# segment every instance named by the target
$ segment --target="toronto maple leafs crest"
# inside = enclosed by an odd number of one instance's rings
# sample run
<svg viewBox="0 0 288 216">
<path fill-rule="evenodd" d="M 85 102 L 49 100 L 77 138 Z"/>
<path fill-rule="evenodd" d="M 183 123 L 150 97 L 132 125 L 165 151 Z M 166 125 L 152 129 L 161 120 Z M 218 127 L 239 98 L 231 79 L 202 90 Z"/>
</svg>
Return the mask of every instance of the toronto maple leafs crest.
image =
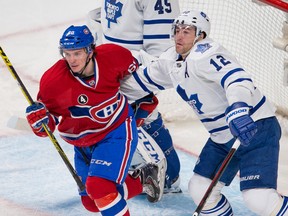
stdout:
<svg viewBox="0 0 288 216">
<path fill-rule="evenodd" d="M 116 23 L 117 23 L 117 19 L 121 16 L 122 16 L 122 13 L 121 13 L 123 5 L 121 2 L 118 2 L 116 3 L 117 0 L 105 0 L 105 6 L 106 18 L 108 22 L 108 28 L 110 28 L 110 26 L 111 22 Z"/>
<path fill-rule="evenodd" d="M 204 43 L 206 44 L 198 44 L 196 50 L 196 52 L 200 52 L 203 53 L 209 49 L 210 47 L 211 49 L 211 45 L 208 43 Z"/>
<path fill-rule="evenodd" d="M 199 114 L 203 114 L 203 110 L 202 112 L 201 109 L 203 104 L 199 101 L 198 96 L 197 94 L 192 94 L 188 97 L 186 93 L 185 89 L 184 89 L 180 86 L 178 85 L 176 89 L 178 93 L 181 97 L 184 100 Z"/>
</svg>

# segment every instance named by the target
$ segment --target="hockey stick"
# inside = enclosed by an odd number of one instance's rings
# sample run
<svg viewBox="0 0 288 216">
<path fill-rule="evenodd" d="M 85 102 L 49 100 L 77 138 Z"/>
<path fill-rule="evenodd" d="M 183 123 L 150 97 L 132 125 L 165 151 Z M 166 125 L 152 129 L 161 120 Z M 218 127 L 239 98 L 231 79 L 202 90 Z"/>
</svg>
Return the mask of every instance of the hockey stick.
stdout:
<svg viewBox="0 0 288 216">
<path fill-rule="evenodd" d="M 77 184 L 80 191 L 84 191 L 85 187 L 74 169 L 65 153 L 58 142 L 53 134 L 47 125 L 43 123 L 42 125 L 47 134 L 58 152 Z M 23 94 L 30 105 L 34 104 L 34 102 L 31 96 L 15 70 L 9 59 L 3 50 L 1 46 L 0 47 L 0 53 L 2 58 L 9 70 L 11 74 L 18 83 L 19 86 Z"/>
<path fill-rule="evenodd" d="M 218 182 L 225 170 L 229 164 L 234 154 L 240 145 L 240 142 L 237 138 L 230 150 L 222 163 L 222 164 L 212 180 L 212 181 L 209 186 L 205 193 L 196 209 L 193 214 L 193 216 L 198 216 L 205 205 L 205 204 L 211 193 L 214 187 Z"/>
</svg>

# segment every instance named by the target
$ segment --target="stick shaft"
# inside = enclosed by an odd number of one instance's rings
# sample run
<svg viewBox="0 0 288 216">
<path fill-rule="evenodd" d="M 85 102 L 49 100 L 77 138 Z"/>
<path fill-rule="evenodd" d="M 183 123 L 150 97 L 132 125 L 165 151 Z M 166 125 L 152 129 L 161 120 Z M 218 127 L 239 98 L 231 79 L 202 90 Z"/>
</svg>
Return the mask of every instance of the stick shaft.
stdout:
<svg viewBox="0 0 288 216">
<path fill-rule="evenodd" d="M 193 214 L 193 216 L 198 216 L 203 208 L 213 189 L 218 182 L 224 172 L 229 164 L 233 156 L 240 145 L 240 141 L 237 139 L 234 143 L 231 149 L 228 153 L 219 169 L 212 180 L 212 181 L 209 186 L 200 202 L 195 211 Z"/>
<path fill-rule="evenodd" d="M 69 160 L 65 153 L 61 147 L 57 140 L 46 124 L 42 124 L 42 125 L 44 129 L 45 130 L 54 146 L 60 155 L 65 164 L 76 182 L 80 191 L 84 190 L 86 188 L 85 187 L 82 182 L 78 175 L 77 175 L 75 170 L 69 161 Z M 20 78 L 17 73 L 9 59 L 3 50 L 1 46 L 0 47 L 0 53 L 3 60 L 11 74 L 18 83 L 19 86 L 24 96 L 31 106 L 34 102 L 31 96 Z"/>
</svg>

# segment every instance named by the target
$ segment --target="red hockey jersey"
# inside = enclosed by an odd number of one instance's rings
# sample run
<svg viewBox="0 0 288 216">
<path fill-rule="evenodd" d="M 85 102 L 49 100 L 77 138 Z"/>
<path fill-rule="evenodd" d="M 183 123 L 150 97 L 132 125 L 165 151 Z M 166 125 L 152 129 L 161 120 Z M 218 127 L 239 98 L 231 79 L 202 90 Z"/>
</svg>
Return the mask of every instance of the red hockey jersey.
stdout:
<svg viewBox="0 0 288 216">
<path fill-rule="evenodd" d="M 105 137 L 108 133 L 121 124 L 128 117 L 128 103 L 126 97 L 119 92 L 120 84 L 120 80 L 137 69 L 138 65 L 136 61 L 128 50 L 117 45 L 111 44 L 104 44 L 95 48 L 95 58 L 94 78 L 88 82 L 74 75 L 66 63 L 65 59 L 61 59 L 45 72 L 40 81 L 40 88 L 37 99 L 44 103 L 51 114 L 59 118 L 58 130 L 62 138 L 69 143 L 78 146 L 89 146 L 94 144 Z"/>
</svg>

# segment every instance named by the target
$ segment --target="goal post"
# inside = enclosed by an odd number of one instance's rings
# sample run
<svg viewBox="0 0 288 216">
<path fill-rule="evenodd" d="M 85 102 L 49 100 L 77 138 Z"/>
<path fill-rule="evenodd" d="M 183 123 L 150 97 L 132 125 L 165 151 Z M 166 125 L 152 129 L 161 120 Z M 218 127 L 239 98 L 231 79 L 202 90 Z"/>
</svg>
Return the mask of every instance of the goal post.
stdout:
<svg viewBox="0 0 288 216">
<path fill-rule="evenodd" d="M 287 13 L 288 11 L 288 3 L 287 3 L 288 1 L 282 0 L 251 0 L 256 3 L 258 2 L 262 2 L 264 6 L 265 5 L 269 5 L 281 10 Z"/>
<path fill-rule="evenodd" d="M 287 23 L 287 14 L 283 11 L 287 11 L 287 2 L 276 0 L 266 0 L 261 2 L 269 5 L 263 7 L 251 0 L 225 0 L 221 1 L 201 0 L 180 0 L 180 5 L 181 11 L 188 10 L 200 10 L 206 13 L 210 17 L 211 25 L 211 30 L 210 37 L 221 44 L 234 54 L 245 69 L 252 74 L 252 77 L 255 84 L 267 97 L 276 107 L 278 112 L 288 116 L 288 88 L 283 84 L 288 83 L 288 75 L 285 74 L 284 65 L 286 64 L 288 72 L 288 53 L 283 49 L 278 49 L 273 46 L 273 41 L 277 38 L 282 38 L 288 41 L 288 35 L 284 37 L 283 23 Z M 178 95 L 172 90 L 167 91 L 159 94 L 159 110 L 162 114 L 165 120 L 171 121 L 175 119 L 183 119 L 193 117 L 190 110 L 192 109 L 182 102 Z"/>
</svg>

